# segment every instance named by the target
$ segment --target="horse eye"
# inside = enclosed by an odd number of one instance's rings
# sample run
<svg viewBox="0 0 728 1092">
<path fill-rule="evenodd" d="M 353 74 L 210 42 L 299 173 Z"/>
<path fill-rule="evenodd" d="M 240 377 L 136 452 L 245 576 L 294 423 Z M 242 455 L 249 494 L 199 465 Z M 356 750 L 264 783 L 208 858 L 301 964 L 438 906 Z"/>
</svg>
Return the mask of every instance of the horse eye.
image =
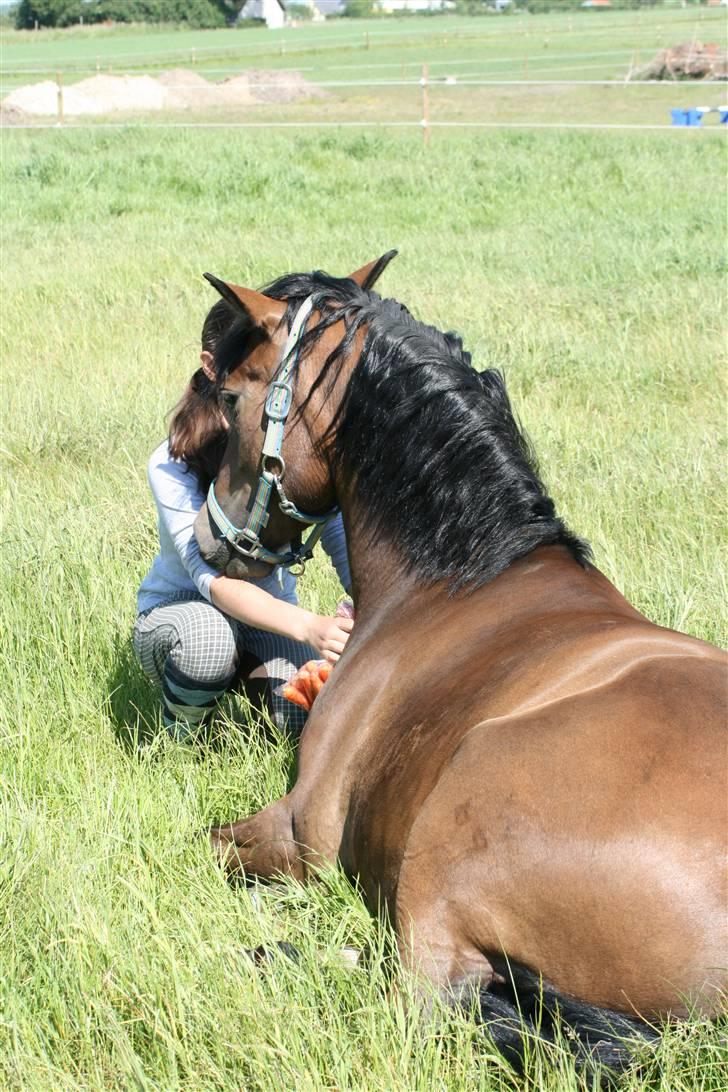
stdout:
<svg viewBox="0 0 728 1092">
<path fill-rule="evenodd" d="M 218 398 L 228 409 L 234 409 L 237 402 L 238 394 L 228 390 L 223 390 L 219 392 Z"/>
</svg>

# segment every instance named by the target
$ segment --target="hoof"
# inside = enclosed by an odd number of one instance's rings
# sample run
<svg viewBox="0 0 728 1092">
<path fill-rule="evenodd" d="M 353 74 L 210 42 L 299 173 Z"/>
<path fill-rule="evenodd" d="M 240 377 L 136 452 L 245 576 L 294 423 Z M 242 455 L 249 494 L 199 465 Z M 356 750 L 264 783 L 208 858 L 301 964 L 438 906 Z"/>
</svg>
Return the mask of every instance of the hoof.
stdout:
<svg viewBox="0 0 728 1092">
<path fill-rule="evenodd" d="M 234 852 L 235 848 L 231 830 L 228 826 L 228 828 L 212 828 L 208 833 L 209 840 L 215 857 L 224 867 L 229 868 L 230 858 L 235 856 Z"/>
<path fill-rule="evenodd" d="M 208 834 L 213 853 L 218 863 L 222 867 L 229 882 L 234 885 L 245 882 L 244 866 L 235 843 L 231 827 L 212 828 Z"/>
<path fill-rule="evenodd" d="M 226 828 L 213 828 L 209 830 L 208 835 L 213 851 L 217 857 L 224 859 L 227 854 L 232 841 L 231 832 L 230 827 Z"/>
</svg>

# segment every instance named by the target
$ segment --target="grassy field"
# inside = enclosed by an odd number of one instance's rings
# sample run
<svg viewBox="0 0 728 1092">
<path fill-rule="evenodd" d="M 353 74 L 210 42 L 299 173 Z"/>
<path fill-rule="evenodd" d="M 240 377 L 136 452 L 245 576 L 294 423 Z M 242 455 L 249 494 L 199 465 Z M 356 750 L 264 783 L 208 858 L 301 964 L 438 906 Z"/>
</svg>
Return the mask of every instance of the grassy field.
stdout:
<svg viewBox="0 0 728 1092">
<path fill-rule="evenodd" d="M 632 68 L 645 64 L 658 49 L 696 38 L 725 44 L 728 28 L 722 11 L 702 8 L 608 12 L 470 19 L 453 17 L 333 21 L 324 25 L 282 29 L 119 33 L 90 27 L 85 34 L 11 32 L 4 34 L 0 80 L 3 94 L 21 85 L 51 78 L 60 70 L 67 85 L 97 72 L 152 73 L 171 68 L 187 68 L 216 81 L 250 68 L 296 69 L 325 90 L 327 98 L 274 107 L 262 106 L 185 112 L 170 119 L 269 122 L 279 120 L 311 123 L 316 121 L 419 122 L 422 115 L 420 79 L 424 62 L 429 65 L 432 122 L 532 122 L 668 124 L 671 106 L 720 105 L 726 97 L 720 86 L 687 89 L 664 86 L 597 87 L 568 81 L 623 81 Z M 511 81 L 508 87 L 482 81 Z M 147 116 L 149 125 L 162 118 Z M 548 81 L 548 89 L 533 81 Z"/>
<path fill-rule="evenodd" d="M 534 1050 L 524 1080 L 517 1079 L 467 1019 L 405 1020 L 401 1000 L 388 997 L 386 938 L 341 875 L 304 890 L 291 885 L 250 893 L 230 891 L 212 862 L 203 832 L 209 824 L 253 811 L 286 789 L 293 757 L 287 741 L 268 742 L 235 702 L 226 707 L 216 741 L 197 749 L 174 746 L 160 731 L 158 702 L 129 653 L 136 587 L 155 553 L 155 526 L 143 466 L 194 363 L 200 323 L 213 298 L 202 270 L 254 285 L 286 270 L 321 267 L 341 275 L 394 245 L 402 251 L 382 285 L 427 322 L 461 331 L 479 366 L 500 365 L 558 504 L 576 530 L 593 540 L 597 563 L 648 617 L 713 641 L 725 642 L 725 572 L 721 550 L 725 430 L 721 364 L 724 257 L 723 153 L 717 141 L 675 141 L 674 134 L 442 134 L 426 152 L 417 134 L 162 131 L 134 127 L 112 131 L 3 134 L 3 568 L 0 729 L 0 1086 L 15 1090 L 173 1089 L 561 1090 L 589 1088 L 560 1051 Z M 726 1084 L 725 1039 L 698 1019 L 671 1031 L 624 1088 L 717 1092 Z M 302 963 L 253 973 L 241 949 L 280 937 L 300 946 Z M 338 587 L 321 560 L 300 584 L 302 602 L 315 609 L 332 609 Z M 373 966 L 345 974 L 334 955 L 342 944 L 372 944 Z"/>
</svg>

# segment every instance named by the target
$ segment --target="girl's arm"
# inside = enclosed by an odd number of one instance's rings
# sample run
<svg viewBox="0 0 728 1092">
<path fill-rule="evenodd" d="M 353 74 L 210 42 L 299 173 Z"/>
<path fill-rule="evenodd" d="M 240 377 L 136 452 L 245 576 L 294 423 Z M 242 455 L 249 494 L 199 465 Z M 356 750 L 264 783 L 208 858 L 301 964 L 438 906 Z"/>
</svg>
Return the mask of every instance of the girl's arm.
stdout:
<svg viewBox="0 0 728 1092">
<path fill-rule="evenodd" d="M 159 517 L 186 571 L 202 595 L 227 614 L 249 625 L 311 644 L 319 656 L 333 662 L 338 659 L 352 626 L 350 620 L 316 615 L 279 599 L 253 584 L 222 576 L 202 559 L 194 534 L 194 521 L 205 497 L 198 484 L 195 475 L 185 470 L 183 465 L 169 457 L 166 445 L 161 445 L 150 459 L 148 467 L 149 482 L 157 505 Z"/>
<path fill-rule="evenodd" d="M 319 656 L 333 663 L 338 660 L 353 626 L 353 620 L 345 618 L 320 616 L 276 598 L 264 590 L 250 583 L 218 575 L 210 583 L 211 602 L 226 614 L 252 627 L 292 638 L 298 641 L 312 645 Z"/>
</svg>

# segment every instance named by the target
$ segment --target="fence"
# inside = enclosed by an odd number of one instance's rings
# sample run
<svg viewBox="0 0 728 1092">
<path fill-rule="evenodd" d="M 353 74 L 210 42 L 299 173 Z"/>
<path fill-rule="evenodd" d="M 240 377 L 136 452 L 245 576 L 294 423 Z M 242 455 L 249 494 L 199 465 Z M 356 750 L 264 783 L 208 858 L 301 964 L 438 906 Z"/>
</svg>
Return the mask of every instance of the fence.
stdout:
<svg viewBox="0 0 728 1092">
<path fill-rule="evenodd" d="M 419 117 L 355 118 L 343 116 L 335 119 L 303 117 L 293 119 L 267 118 L 261 121 L 248 118 L 149 120 L 149 115 L 133 121 L 70 121 L 66 115 L 64 72 L 58 71 L 55 78 L 55 120 L 46 122 L 13 123 L 12 128 L 25 129 L 90 128 L 126 128 L 130 124 L 159 128 L 317 128 L 348 127 L 397 128 L 420 127 L 426 145 L 434 128 L 461 128 L 603 129 L 608 130 L 670 129 L 688 124 L 677 120 L 678 114 L 692 115 L 691 128 L 717 129 L 728 121 L 728 106 L 718 101 L 699 106 L 707 97 L 705 84 L 699 88 L 653 80 L 608 80 L 588 79 L 572 80 L 527 78 L 510 80 L 481 78 L 476 74 L 433 76 L 428 63 L 423 63 L 419 77 L 390 80 L 357 79 L 318 81 L 315 86 L 324 90 L 350 90 L 378 89 L 386 92 L 417 89 Z M 542 118 L 495 120 L 482 118 L 433 117 L 433 107 L 438 105 L 437 93 L 441 90 L 466 94 L 476 89 L 523 91 L 531 89 L 570 91 L 598 90 L 610 93 L 609 109 L 613 111 L 615 89 L 626 95 L 636 95 L 644 88 L 656 88 L 664 102 L 664 122 L 649 120 L 570 119 L 573 102 L 564 101 L 557 108 L 562 115 L 547 121 Z M 300 90 L 300 83 L 272 82 L 255 82 L 255 92 L 295 92 Z M 165 84 L 167 91 L 200 92 L 200 84 L 179 82 Z M 714 114 L 716 123 L 705 126 L 699 124 L 704 116 Z M 211 93 L 220 85 L 210 84 Z"/>
<path fill-rule="evenodd" d="M 165 81 L 166 93 L 200 92 L 201 100 L 183 117 L 174 113 L 180 104 L 161 107 L 170 112 L 163 120 L 148 113 L 134 118 L 133 124 L 166 128 L 237 128 L 420 127 L 426 144 L 435 128 L 646 129 L 695 128 L 675 122 L 678 114 L 709 119 L 703 130 L 718 130 L 726 109 L 721 85 L 699 85 L 635 78 L 642 59 L 668 38 L 689 25 L 694 39 L 704 16 L 702 8 L 670 20 L 668 33 L 660 21 L 621 11 L 608 19 L 565 14 L 549 21 L 510 19 L 459 21 L 444 34 L 440 27 L 418 25 L 414 38 L 406 28 L 353 30 L 339 26 L 317 38 L 290 42 L 289 36 L 248 45 L 244 51 L 248 61 L 293 54 L 310 54 L 315 63 L 297 67 L 297 73 L 314 76 L 311 87 L 332 96 L 324 105 L 284 103 L 285 95 L 300 88 L 300 82 L 255 80 L 255 94 L 282 93 L 281 103 L 259 103 L 244 117 L 222 93 L 218 104 L 214 96 L 229 83 L 201 81 L 200 75 L 244 78 L 240 46 L 195 46 L 187 50 L 162 50 L 151 55 L 140 51 L 114 54 L 116 72 L 121 61 L 131 80 L 143 70 L 187 59 L 197 82 Z M 85 74 L 112 74 L 112 65 L 79 56 L 65 57 L 63 68 L 54 71 L 54 106 L 44 107 L 46 122 L 11 118 L 13 128 L 79 128 L 93 111 L 78 113 L 68 105 L 76 91 L 72 82 Z M 11 89 L 5 81 L 48 74 L 49 70 L 37 63 L 3 68 L 2 94 Z M 91 127 L 124 128 L 129 120 L 93 119 Z M 412 42 L 428 47 L 430 55 L 424 62 L 412 59 Z M 351 52 L 348 65 L 330 51 L 343 49 Z M 610 49 L 606 34 L 629 44 Z M 385 59 L 367 59 L 366 53 L 375 47 Z M 393 48 L 402 51 L 404 42 L 410 52 L 394 59 Z M 725 30 L 724 20 L 711 19 L 710 25 Z M 237 65 L 223 63 L 235 51 Z"/>
</svg>

